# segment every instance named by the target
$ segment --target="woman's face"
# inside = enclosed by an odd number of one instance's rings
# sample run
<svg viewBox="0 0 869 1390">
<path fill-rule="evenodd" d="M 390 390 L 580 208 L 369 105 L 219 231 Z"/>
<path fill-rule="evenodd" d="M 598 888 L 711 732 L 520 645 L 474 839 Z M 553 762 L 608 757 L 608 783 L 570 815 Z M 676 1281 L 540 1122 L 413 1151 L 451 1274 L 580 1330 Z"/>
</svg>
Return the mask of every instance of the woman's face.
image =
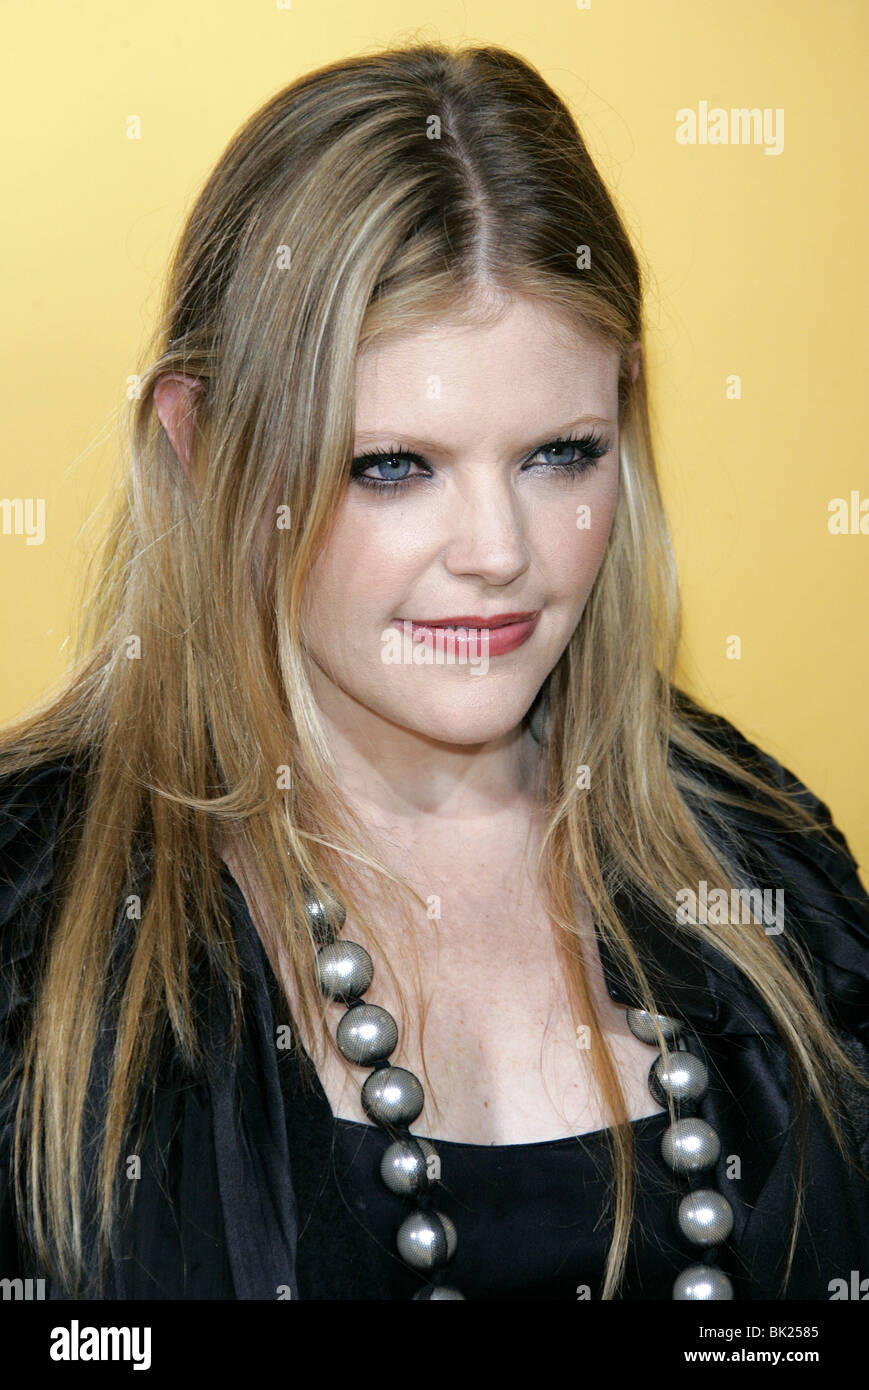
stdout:
<svg viewBox="0 0 869 1390">
<path fill-rule="evenodd" d="M 494 326 L 471 328 L 446 321 L 369 348 L 357 360 L 354 468 L 335 523 L 310 575 L 303 612 L 303 632 L 318 704 L 344 727 L 374 718 L 445 744 L 477 745 L 499 738 L 517 726 L 575 631 L 602 561 L 618 497 L 618 353 L 575 331 L 539 303 L 516 299 Z M 473 629 L 467 637 L 424 625 L 462 622 Z M 566 435 L 586 442 L 553 444 Z M 505 616 L 526 615 L 505 625 Z M 384 458 L 359 458 L 374 451 Z"/>
</svg>

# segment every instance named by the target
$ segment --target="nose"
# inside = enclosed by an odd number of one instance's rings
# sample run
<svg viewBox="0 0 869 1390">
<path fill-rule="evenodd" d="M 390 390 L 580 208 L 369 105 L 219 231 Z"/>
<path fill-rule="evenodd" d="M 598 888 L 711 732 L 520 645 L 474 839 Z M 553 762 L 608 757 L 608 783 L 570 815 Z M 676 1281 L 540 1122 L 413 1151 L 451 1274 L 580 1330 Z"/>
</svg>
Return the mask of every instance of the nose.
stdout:
<svg viewBox="0 0 869 1390">
<path fill-rule="evenodd" d="M 531 564 L 531 552 L 527 530 L 527 518 L 508 478 L 498 470 L 480 467 L 468 470 L 456 483 L 445 518 L 447 538 L 443 553 L 444 563 L 451 574 L 458 576 L 477 576 L 494 585 L 505 586 L 523 574 Z"/>
</svg>

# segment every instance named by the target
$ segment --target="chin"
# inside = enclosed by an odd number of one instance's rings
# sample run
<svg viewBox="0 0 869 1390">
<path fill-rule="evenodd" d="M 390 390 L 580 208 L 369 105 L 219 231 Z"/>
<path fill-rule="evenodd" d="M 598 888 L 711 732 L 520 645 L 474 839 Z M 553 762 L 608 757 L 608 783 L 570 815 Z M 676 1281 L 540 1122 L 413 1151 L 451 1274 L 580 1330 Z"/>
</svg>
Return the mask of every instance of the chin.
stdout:
<svg viewBox="0 0 869 1390">
<path fill-rule="evenodd" d="M 394 715 L 395 722 L 422 736 L 444 744 L 471 746 L 489 743 L 504 737 L 516 728 L 523 718 L 531 699 L 524 704 L 520 702 L 506 710 L 503 706 L 484 710 L 463 707 L 461 700 L 454 700 L 446 707 L 429 710 L 418 707 L 414 709 L 412 722 L 408 722 L 406 709 Z"/>
</svg>

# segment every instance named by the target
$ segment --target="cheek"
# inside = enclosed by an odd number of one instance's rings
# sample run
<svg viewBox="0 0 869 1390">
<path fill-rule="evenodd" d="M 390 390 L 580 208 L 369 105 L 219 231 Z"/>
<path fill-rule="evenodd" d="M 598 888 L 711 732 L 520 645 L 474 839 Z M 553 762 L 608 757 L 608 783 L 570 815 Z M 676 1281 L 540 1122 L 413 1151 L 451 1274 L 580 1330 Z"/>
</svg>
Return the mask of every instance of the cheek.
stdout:
<svg viewBox="0 0 869 1390">
<path fill-rule="evenodd" d="M 374 516 L 368 508 L 355 506 L 349 499 L 340 510 L 329 536 L 309 573 L 303 604 L 303 629 L 311 642 L 335 642 L 337 630 L 343 631 L 346 639 L 363 628 L 370 619 L 386 624 L 393 617 L 391 603 L 398 601 L 421 553 L 421 544 L 414 544 L 414 529 L 403 525 L 396 508 L 390 518 L 386 508 Z"/>
<path fill-rule="evenodd" d="M 531 542 L 538 567 L 545 577 L 551 598 L 584 601 L 600 568 L 612 527 L 618 495 L 618 478 L 594 477 L 585 487 L 573 488 L 561 498 L 554 498 L 534 511 Z"/>
</svg>

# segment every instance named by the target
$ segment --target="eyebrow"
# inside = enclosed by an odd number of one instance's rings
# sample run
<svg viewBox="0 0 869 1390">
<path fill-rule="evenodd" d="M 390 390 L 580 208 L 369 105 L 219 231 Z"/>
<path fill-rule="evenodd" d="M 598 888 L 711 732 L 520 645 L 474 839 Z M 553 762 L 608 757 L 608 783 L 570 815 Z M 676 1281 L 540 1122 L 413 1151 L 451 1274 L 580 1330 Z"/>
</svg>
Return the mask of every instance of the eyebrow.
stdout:
<svg viewBox="0 0 869 1390">
<path fill-rule="evenodd" d="M 401 430 L 394 431 L 385 429 L 360 431 L 355 434 L 355 447 L 378 440 L 398 440 L 407 448 L 424 450 L 449 457 L 454 457 L 452 451 L 436 441 L 426 440 Z M 537 431 L 535 438 L 554 438 L 582 425 L 599 425 L 605 427 L 613 426 L 611 418 L 588 414 L 579 416 L 568 423 L 551 427 L 548 431 Z"/>
</svg>

